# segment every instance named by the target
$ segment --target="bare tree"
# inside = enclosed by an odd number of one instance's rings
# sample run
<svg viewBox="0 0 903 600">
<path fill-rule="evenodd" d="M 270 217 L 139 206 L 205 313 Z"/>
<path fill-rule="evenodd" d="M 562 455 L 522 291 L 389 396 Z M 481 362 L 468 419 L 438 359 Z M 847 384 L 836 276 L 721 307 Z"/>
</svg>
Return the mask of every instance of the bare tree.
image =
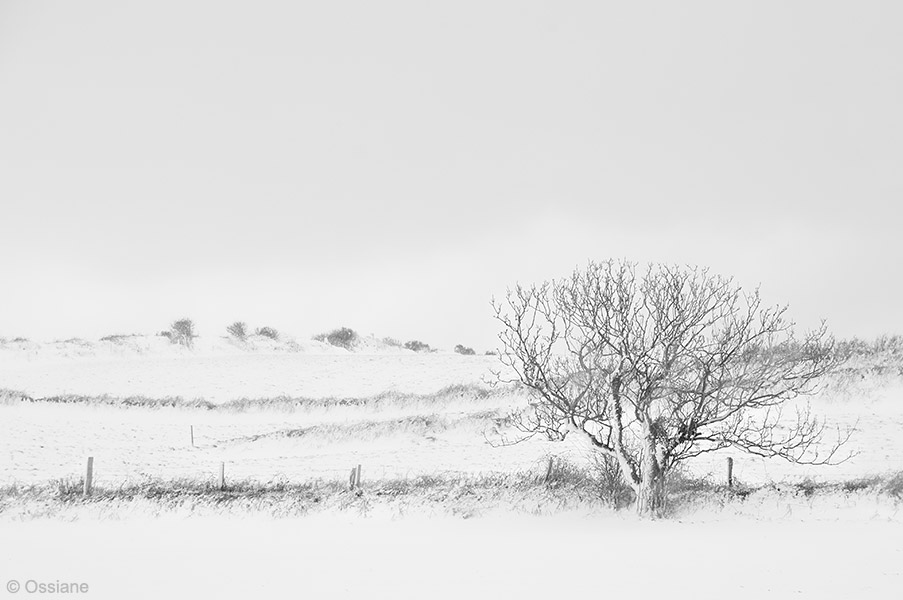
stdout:
<svg viewBox="0 0 903 600">
<path fill-rule="evenodd" d="M 171 342 L 182 345 L 186 347 L 192 347 L 194 338 L 197 337 L 195 333 L 193 320 L 186 318 L 175 321 L 171 324 L 169 337 Z"/>
<path fill-rule="evenodd" d="M 636 493 L 636 508 L 640 514 L 656 514 L 664 507 L 666 477 L 679 462 L 730 446 L 764 457 L 779 457 L 802 464 L 838 463 L 838 451 L 852 432 L 839 432 L 835 443 L 821 447 L 825 424 L 804 408 L 797 408 L 794 419 L 785 419 L 782 408 L 788 400 L 813 392 L 816 380 L 834 366 L 832 343 L 824 325 L 797 340 L 783 307 L 764 307 L 757 291 L 747 295 L 729 279 L 712 275 L 705 269 L 653 265 L 639 278 L 634 263 L 610 260 L 576 270 L 570 278 L 509 290 L 505 303 L 492 302 L 501 325 L 502 362 L 516 373 L 516 378 L 533 393 L 532 410 L 521 423 L 526 431 L 560 439 L 572 432 L 588 439 L 596 450 L 616 460 L 625 479 Z"/>
</svg>

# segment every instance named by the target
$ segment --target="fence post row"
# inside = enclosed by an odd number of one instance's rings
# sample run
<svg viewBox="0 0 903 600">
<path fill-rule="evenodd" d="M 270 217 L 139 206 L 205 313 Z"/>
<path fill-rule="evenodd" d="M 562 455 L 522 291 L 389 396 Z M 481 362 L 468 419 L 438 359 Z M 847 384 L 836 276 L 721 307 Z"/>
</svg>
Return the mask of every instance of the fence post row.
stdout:
<svg viewBox="0 0 903 600">
<path fill-rule="evenodd" d="M 86 471 L 83 489 L 83 494 L 86 496 L 91 494 L 93 489 L 93 474 L 94 458 L 90 456 L 87 459 Z M 350 489 L 360 488 L 361 484 L 362 464 L 358 464 L 357 466 L 352 468 L 349 479 Z M 225 463 L 221 462 L 219 468 L 218 486 L 220 491 L 225 490 Z"/>
</svg>

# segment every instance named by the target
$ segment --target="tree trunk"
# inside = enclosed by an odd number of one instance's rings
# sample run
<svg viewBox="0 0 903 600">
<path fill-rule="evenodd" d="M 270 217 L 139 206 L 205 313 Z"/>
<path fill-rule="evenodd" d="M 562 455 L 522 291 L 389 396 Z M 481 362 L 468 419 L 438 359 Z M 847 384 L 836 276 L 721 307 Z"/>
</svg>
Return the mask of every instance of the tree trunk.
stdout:
<svg viewBox="0 0 903 600">
<path fill-rule="evenodd" d="M 665 508 L 666 495 L 665 486 L 666 471 L 662 466 L 657 451 L 657 445 L 654 438 L 651 434 L 647 434 L 645 451 L 642 462 L 642 471 L 639 484 L 635 489 L 637 497 L 636 502 L 637 513 L 642 516 L 652 517 L 659 516 Z"/>
<path fill-rule="evenodd" d="M 635 488 L 636 496 L 636 508 L 638 516 L 651 517 L 659 516 L 665 508 L 665 491 L 664 478 L 663 474 L 659 473 L 654 476 L 645 476 L 639 485 Z"/>
</svg>

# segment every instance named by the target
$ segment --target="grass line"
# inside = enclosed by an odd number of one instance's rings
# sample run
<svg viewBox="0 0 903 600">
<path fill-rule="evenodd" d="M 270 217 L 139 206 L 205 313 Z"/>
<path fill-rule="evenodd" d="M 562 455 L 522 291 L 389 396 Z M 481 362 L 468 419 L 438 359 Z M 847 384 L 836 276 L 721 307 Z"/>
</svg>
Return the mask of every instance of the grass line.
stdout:
<svg viewBox="0 0 903 600">
<path fill-rule="evenodd" d="M 0 404 L 33 403 L 85 405 L 94 406 L 106 406 L 118 408 L 145 408 L 150 409 L 173 408 L 236 413 L 275 410 L 286 412 L 344 407 L 358 407 L 376 410 L 389 407 L 400 407 L 414 405 L 440 405 L 455 401 L 476 402 L 505 397 L 518 392 L 514 386 L 490 388 L 473 384 L 449 385 L 431 394 L 416 394 L 396 392 L 384 392 L 376 395 L 363 397 L 328 397 L 320 398 L 285 396 L 266 398 L 243 398 L 216 403 L 203 399 L 187 399 L 179 396 L 159 398 L 140 396 L 129 396 L 125 397 L 106 395 L 92 396 L 88 395 L 66 394 L 43 397 L 34 397 L 16 390 L 0 389 Z"/>
<path fill-rule="evenodd" d="M 465 516 L 473 516 L 495 510 L 546 514 L 574 509 L 610 511 L 627 507 L 611 505 L 601 483 L 588 471 L 563 463 L 550 473 L 530 471 L 476 475 L 449 473 L 400 479 L 371 480 L 358 489 L 349 489 L 348 482 L 321 479 L 299 482 L 280 480 L 262 482 L 249 480 L 228 482 L 221 490 L 214 480 L 178 479 L 152 479 L 115 486 L 96 486 L 91 496 L 82 495 L 82 482 L 75 479 L 56 480 L 42 484 L 0 486 L 0 519 L 25 519 L 37 517 L 77 518 L 86 511 L 118 518 L 122 514 L 132 514 L 135 506 L 142 507 L 145 514 L 156 516 L 171 513 L 198 515 L 227 513 L 241 515 L 300 516 L 314 511 L 351 510 L 365 513 L 383 506 L 402 511 L 407 508 Z M 803 504 L 819 498 L 879 498 L 898 511 L 903 502 L 903 476 L 902 472 L 832 483 L 800 482 L 729 488 L 708 481 L 675 476 L 670 485 L 671 506 L 668 512 L 672 516 L 700 507 L 751 502 L 757 494 Z"/>
</svg>

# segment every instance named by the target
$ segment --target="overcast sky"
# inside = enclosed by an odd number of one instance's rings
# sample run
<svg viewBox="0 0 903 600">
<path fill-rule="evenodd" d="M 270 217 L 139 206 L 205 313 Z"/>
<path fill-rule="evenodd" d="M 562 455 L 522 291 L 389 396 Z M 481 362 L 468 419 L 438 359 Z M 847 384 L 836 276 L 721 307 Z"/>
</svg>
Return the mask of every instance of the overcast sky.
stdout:
<svg viewBox="0 0 903 600">
<path fill-rule="evenodd" d="M 769 303 L 789 303 L 792 315 L 805 328 L 824 318 L 840 337 L 903 333 L 903 33 L 903 3 L 864 1 L 639 2 L 425 1 L 234 2 L 230 1 L 0 0 L 0 336 L 46 339 L 158 331 L 182 315 L 194 318 L 202 335 L 218 335 L 235 319 L 302 337 L 343 324 L 381 337 L 416 338 L 446 349 L 459 342 L 483 350 L 496 342 L 489 301 L 511 284 L 567 275 L 577 265 L 610 257 L 706 265 L 748 287 L 759 285 Z"/>
</svg>

